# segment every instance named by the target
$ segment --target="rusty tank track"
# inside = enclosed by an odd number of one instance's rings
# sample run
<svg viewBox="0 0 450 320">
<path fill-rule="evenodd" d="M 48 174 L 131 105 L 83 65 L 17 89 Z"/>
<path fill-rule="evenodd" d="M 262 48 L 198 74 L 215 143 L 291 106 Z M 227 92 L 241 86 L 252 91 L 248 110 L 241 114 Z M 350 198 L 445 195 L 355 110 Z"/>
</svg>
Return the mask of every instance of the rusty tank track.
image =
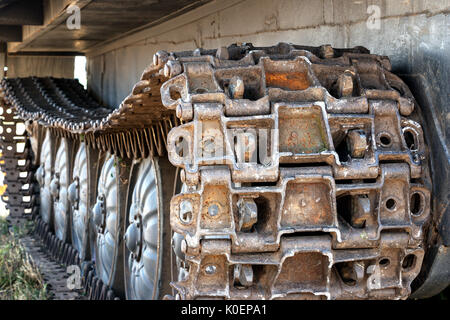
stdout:
<svg viewBox="0 0 450 320">
<path fill-rule="evenodd" d="M 81 290 L 72 290 L 67 287 L 68 275 L 64 266 L 61 262 L 55 260 L 54 256 L 51 256 L 41 240 L 35 233 L 31 235 L 28 235 L 21 238 L 21 242 L 37 267 L 41 273 L 44 280 L 47 286 L 48 298 L 51 300 L 83 300 L 87 298 Z M 38 231 L 36 227 L 34 231 Z"/>
<path fill-rule="evenodd" d="M 95 271 L 91 262 L 81 261 L 76 250 L 70 244 L 60 241 L 50 230 L 48 226 L 40 217 L 36 217 L 33 233 L 34 238 L 26 239 L 25 245 L 27 249 L 37 253 L 36 259 L 43 261 L 44 268 L 40 267 L 47 281 L 51 285 L 52 299 L 63 300 L 71 299 L 82 300 L 86 299 L 93 300 L 117 300 L 120 298 L 115 295 L 113 290 L 106 285 L 96 276 Z M 77 289 L 72 289 L 68 288 L 67 281 L 68 276 L 66 271 L 68 266 L 78 266 L 80 269 L 81 283 L 81 288 Z M 38 250 L 34 244 L 37 239 L 40 246 Z"/>
<path fill-rule="evenodd" d="M 34 177 L 34 172 L 36 168 L 33 164 L 34 154 L 31 150 L 31 145 L 25 130 L 25 123 L 8 105 L 2 104 L 1 124 L 2 128 L 0 144 L 1 152 L 0 165 L 1 171 L 5 174 L 4 183 L 7 187 L 2 199 L 9 211 L 8 220 L 11 225 L 19 226 L 31 220 L 35 221 L 32 233 L 21 238 L 21 242 L 41 272 L 48 287 L 49 299 L 58 300 L 81 300 L 85 299 L 98 300 L 111 300 L 118 299 L 110 288 L 102 283 L 95 275 L 95 271 L 91 263 L 82 263 L 75 249 L 68 243 L 64 243 L 56 237 L 47 224 L 43 222 L 39 215 L 39 188 Z M 67 287 L 68 274 L 65 269 L 69 266 L 77 266 L 82 269 L 81 278 L 82 290 L 73 290 Z"/>
<path fill-rule="evenodd" d="M 192 299 L 405 299 L 411 294 L 411 283 L 419 273 L 427 246 L 431 196 L 427 149 L 420 123 L 420 112 L 411 93 L 402 80 L 390 72 L 390 63 L 387 57 L 370 54 L 366 48 L 336 49 L 329 46 L 309 47 L 281 43 L 272 47 L 255 47 L 250 44 L 234 45 L 213 50 L 200 49 L 176 53 L 158 52 L 128 97 L 114 110 L 99 105 L 73 80 L 45 78 L 8 79 L 2 81 L 3 104 L 27 120 L 35 167 L 40 166 L 40 151 L 47 128 L 53 139 L 64 139 L 87 147 L 91 173 L 100 171 L 94 164 L 102 153 L 113 154 L 118 161 L 118 189 L 123 191 L 119 204 L 121 229 L 124 234 L 128 199 L 138 172 L 128 167 L 141 159 L 166 156 L 178 168 L 183 188 L 170 201 L 170 225 L 174 233 L 173 243 L 177 264 L 171 284 L 175 291 L 161 290 L 167 298 Z M 97 199 L 100 233 L 106 228 L 101 219 L 104 198 Z M 97 195 L 92 187 L 88 201 L 92 208 Z M 132 258 L 139 259 L 143 243 L 140 237 L 136 253 Z M 137 222 L 133 232 L 142 232 Z"/>
</svg>

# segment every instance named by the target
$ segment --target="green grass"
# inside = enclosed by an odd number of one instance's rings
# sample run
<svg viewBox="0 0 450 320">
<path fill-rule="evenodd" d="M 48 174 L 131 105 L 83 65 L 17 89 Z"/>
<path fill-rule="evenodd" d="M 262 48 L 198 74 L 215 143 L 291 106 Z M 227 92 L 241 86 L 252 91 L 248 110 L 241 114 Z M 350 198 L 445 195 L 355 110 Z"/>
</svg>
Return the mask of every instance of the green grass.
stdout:
<svg viewBox="0 0 450 320">
<path fill-rule="evenodd" d="M 29 231 L 29 225 L 14 228 L 11 233 L 5 218 L 0 217 L 0 300 L 46 300 L 48 295 L 45 284 L 39 271 L 19 241 L 19 238 Z"/>
</svg>

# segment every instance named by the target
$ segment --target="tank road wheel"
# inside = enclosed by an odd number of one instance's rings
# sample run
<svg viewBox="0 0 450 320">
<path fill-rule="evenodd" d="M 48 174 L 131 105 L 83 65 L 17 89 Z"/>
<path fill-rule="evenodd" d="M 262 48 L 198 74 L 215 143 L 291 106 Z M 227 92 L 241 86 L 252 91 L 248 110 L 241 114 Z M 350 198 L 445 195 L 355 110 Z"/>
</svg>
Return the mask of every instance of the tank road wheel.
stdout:
<svg viewBox="0 0 450 320">
<path fill-rule="evenodd" d="M 36 172 L 36 178 L 40 186 L 40 213 L 42 220 L 50 226 L 52 222 L 52 213 L 53 201 L 50 188 L 51 183 L 52 179 L 52 174 L 53 162 L 52 156 L 54 148 L 54 139 L 52 138 L 49 130 L 46 131 L 44 142 L 43 140 L 40 156 L 40 165 Z"/>
<path fill-rule="evenodd" d="M 70 185 L 68 191 L 68 198 L 72 205 L 71 230 L 72 244 L 78 252 L 79 256 L 82 261 L 87 258 L 88 246 L 89 207 L 88 198 L 88 170 L 87 153 L 85 144 L 81 143 L 75 158 L 73 169 L 73 181 Z"/>
<path fill-rule="evenodd" d="M 124 252 L 125 264 L 125 283 L 127 299 L 140 300 L 159 299 L 170 293 L 169 283 L 171 278 L 171 253 L 170 243 L 171 233 L 169 217 L 169 204 L 171 195 L 173 191 L 173 178 L 175 170 L 166 159 L 150 157 L 134 164 L 132 172 L 132 183 L 129 190 L 127 210 L 127 226 L 124 238 L 125 242 Z M 163 177 L 160 172 L 164 172 Z"/>
<path fill-rule="evenodd" d="M 106 157 L 99 177 L 97 191 L 97 200 L 92 210 L 93 220 L 96 231 L 94 246 L 95 246 L 95 262 L 97 274 L 103 283 L 113 288 L 116 294 L 122 295 L 123 291 L 123 266 L 120 262 L 122 261 L 122 250 L 121 246 L 123 245 L 122 236 L 121 224 L 123 220 L 121 213 L 125 211 L 121 207 L 125 205 L 126 195 L 126 191 L 128 187 L 129 167 L 126 160 L 123 161 L 109 153 Z"/>
<path fill-rule="evenodd" d="M 54 213 L 54 227 L 56 236 L 65 243 L 68 239 L 70 220 L 70 209 L 68 197 L 68 190 L 70 181 L 71 143 L 68 139 L 62 138 L 55 158 L 54 175 L 53 179 L 51 182 L 51 191 L 54 201 L 53 207 Z"/>
</svg>

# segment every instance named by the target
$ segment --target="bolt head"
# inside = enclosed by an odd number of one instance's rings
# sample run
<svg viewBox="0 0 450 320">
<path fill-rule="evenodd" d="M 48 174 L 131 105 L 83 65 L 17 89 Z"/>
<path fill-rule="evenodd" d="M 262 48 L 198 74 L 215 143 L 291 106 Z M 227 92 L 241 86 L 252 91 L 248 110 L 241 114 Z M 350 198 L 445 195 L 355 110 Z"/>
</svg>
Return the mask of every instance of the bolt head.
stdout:
<svg viewBox="0 0 450 320">
<path fill-rule="evenodd" d="M 170 77 L 170 67 L 167 63 L 164 67 L 164 76 L 168 78 Z"/>
<path fill-rule="evenodd" d="M 253 269 L 251 265 L 247 265 L 237 264 L 234 268 L 234 282 L 239 285 L 244 287 L 248 287 L 252 285 L 253 281 Z"/>
<path fill-rule="evenodd" d="M 252 227 L 257 221 L 257 210 L 258 212 L 257 206 L 253 198 L 243 198 L 238 201 L 239 217 L 239 230 L 242 231 L 249 231 Z"/>
<path fill-rule="evenodd" d="M 214 217 L 218 215 L 219 213 L 219 206 L 217 204 L 213 204 L 208 207 L 208 212 L 209 216 Z"/>
<path fill-rule="evenodd" d="M 347 137 L 346 142 L 352 158 L 363 158 L 368 148 L 368 145 L 366 135 L 364 131 L 360 130 L 350 130 L 347 135 Z"/>
<path fill-rule="evenodd" d="M 156 66 L 158 66 L 164 63 L 168 60 L 168 53 L 165 51 L 161 50 L 161 51 L 156 52 L 153 57 L 153 64 Z"/>
<path fill-rule="evenodd" d="M 209 275 L 212 275 L 216 273 L 217 269 L 216 265 L 212 264 L 205 266 L 205 273 Z"/>
<path fill-rule="evenodd" d="M 164 76 L 168 78 L 171 78 L 178 75 L 182 73 L 182 67 L 180 62 L 176 60 L 168 60 L 164 67 Z"/>
<path fill-rule="evenodd" d="M 203 147 L 203 151 L 208 154 L 210 154 L 214 153 L 215 149 L 215 138 L 211 136 L 209 137 L 205 137 L 202 142 Z"/>
<path fill-rule="evenodd" d="M 338 79 L 338 90 L 341 97 L 348 97 L 352 96 L 353 92 L 354 85 L 353 82 L 353 77 L 351 73 L 349 72 L 344 72 Z"/>
</svg>

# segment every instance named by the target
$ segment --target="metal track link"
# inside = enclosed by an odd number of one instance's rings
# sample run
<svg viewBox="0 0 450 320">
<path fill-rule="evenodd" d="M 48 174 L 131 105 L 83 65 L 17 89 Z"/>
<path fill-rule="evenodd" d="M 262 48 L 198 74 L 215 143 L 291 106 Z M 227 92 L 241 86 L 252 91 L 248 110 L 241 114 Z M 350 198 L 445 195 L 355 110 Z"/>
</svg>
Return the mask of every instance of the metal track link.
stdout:
<svg viewBox="0 0 450 320">
<path fill-rule="evenodd" d="M 119 299 L 109 287 L 103 284 L 101 280 L 96 277 L 95 273 L 95 269 L 92 262 L 80 261 L 77 251 L 69 243 L 64 243 L 55 236 L 49 229 L 47 224 L 38 217 L 35 222 L 34 237 L 40 241 L 45 252 L 50 259 L 56 263 L 55 265 L 62 269 L 66 275 L 65 271 L 68 266 L 77 266 L 81 272 L 81 279 L 82 293 L 88 300 L 117 300 Z M 52 285 L 55 281 L 62 280 L 56 283 L 66 288 L 59 287 L 63 292 L 59 297 L 62 299 L 67 299 L 67 292 L 74 292 L 68 289 L 67 284 L 67 277 L 61 279 L 50 276 L 48 281 Z M 46 270 L 41 271 L 46 275 Z M 63 265 L 64 269 L 61 268 Z"/>
<path fill-rule="evenodd" d="M 270 48 L 230 47 L 212 51 L 197 50 L 181 54 L 157 53 L 158 58 L 165 57 L 164 73 L 169 79 L 161 87 L 161 101 L 166 108 L 174 110 L 184 124 L 171 130 L 167 138 L 169 161 L 182 169 L 181 178 L 188 188 L 171 200 L 171 224 L 173 231 L 182 236 L 178 258 L 183 261 L 179 278 L 173 285 L 181 299 L 213 298 L 228 299 L 406 299 L 411 291 L 410 284 L 420 271 L 424 254 L 425 229 L 430 217 L 430 186 L 426 148 L 413 97 L 404 83 L 391 72 L 388 58 L 370 54 L 363 49 L 337 51 L 329 46 L 314 48 L 280 44 Z"/>
<path fill-rule="evenodd" d="M 366 48 L 336 49 L 328 45 L 312 47 L 281 43 L 272 47 L 255 47 L 250 44 L 234 45 L 217 49 L 170 53 L 162 51 L 155 54 L 152 65 L 146 69 L 128 97 L 113 111 L 92 103 L 86 109 L 80 101 L 91 101 L 75 82 L 50 79 L 8 79 L 1 82 L 4 99 L 25 119 L 37 120 L 31 126 L 32 145 L 40 145 L 42 126 L 50 127 L 53 135 L 85 141 L 88 147 L 130 159 L 141 159 L 151 155 L 168 156 L 171 163 L 181 169 L 180 176 L 185 188 L 171 200 L 170 217 L 179 269 L 177 278 L 172 285 L 180 299 L 218 298 L 225 299 L 405 299 L 410 295 L 412 282 L 420 271 L 427 242 L 427 230 L 430 219 L 431 187 L 428 163 L 428 153 L 415 100 L 402 80 L 390 72 L 390 63 L 387 57 L 370 54 Z M 87 281 L 94 295 L 104 291 L 93 271 L 87 271 Z"/>
<path fill-rule="evenodd" d="M 3 183 L 7 186 L 5 192 L 2 196 L 2 200 L 6 205 L 6 209 L 10 211 L 8 218 L 13 224 L 17 220 L 31 215 L 35 209 L 35 204 L 37 200 L 36 193 L 40 192 L 33 187 L 34 178 L 31 146 L 26 134 L 24 119 L 20 118 L 15 112 L 13 106 L 7 103 L 0 96 L 0 123 L 1 127 L 0 138 L 0 170 L 5 174 Z"/>
<path fill-rule="evenodd" d="M 2 151 L 2 156 L 0 164 L 2 170 L 5 174 L 4 184 L 8 186 L 2 200 L 6 203 L 6 207 L 9 211 L 8 219 L 11 224 L 17 226 L 31 218 L 35 219 L 34 237 L 26 236 L 20 240 L 43 275 L 45 282 L 49 286 L 50 298 L 58 300 L 85 299 L 79 292 L 68 289 L 67 284 L 68 275 L 64 267 L 74 265 L 81 267 L 77 252 L 72 246 L 59 240 L 38 215 L 39 209 L 39 187 L 34 178 L 35 167 L 33 163 L 30 142 L 26 131 L 19 132 L 19 124 L 25 129 L 25 123 L 13 110 L 8 104 L 2 103 L 2 131 L 0 144 Z M 103 285 L 101 280 L 88 278 L 88 272 L 93 273 L 95 269 L 90 264 L 89 268 L 81 270 L 82 282 L 84 294 L 88 299 L 97 300 L 111 300 L 118 299 L 110 288 Z M 23 149 L 18 150 L 20 143 L 24 145 Z"/>
</svg>

